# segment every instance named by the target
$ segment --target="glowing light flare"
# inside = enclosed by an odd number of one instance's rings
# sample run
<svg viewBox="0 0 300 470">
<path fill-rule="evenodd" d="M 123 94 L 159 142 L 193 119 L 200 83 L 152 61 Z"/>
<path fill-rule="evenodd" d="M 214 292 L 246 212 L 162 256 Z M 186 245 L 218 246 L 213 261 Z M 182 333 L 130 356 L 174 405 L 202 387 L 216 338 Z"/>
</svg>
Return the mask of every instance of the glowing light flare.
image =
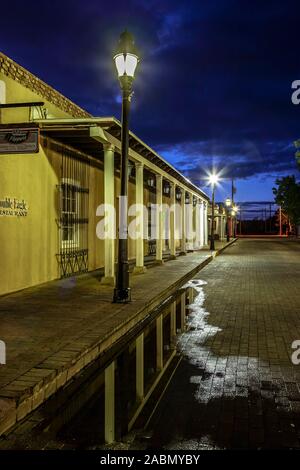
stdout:
<svg viewBox="0 0 300 470">
<path fill-rule="evenodd" d="M 220 178 L 219 178 L 218 174 L 214 173 L 213 173 L 209 175 L 208 180 L 209 178 L 209 183 L 213 186 L 217 185 L 219 181 Z"/>
</svg>

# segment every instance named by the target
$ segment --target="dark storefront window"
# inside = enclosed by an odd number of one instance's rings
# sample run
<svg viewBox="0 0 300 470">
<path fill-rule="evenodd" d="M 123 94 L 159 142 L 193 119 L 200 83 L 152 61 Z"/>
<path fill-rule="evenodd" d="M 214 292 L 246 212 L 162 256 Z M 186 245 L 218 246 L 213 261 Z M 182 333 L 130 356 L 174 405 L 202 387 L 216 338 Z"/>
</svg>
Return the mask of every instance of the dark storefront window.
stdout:
<svg viewBox="0 0 300 470">
<path fill-rule="evenodd" d="M 80 189 L 78 183 L 70 181 L 70 182 L 64 180 L 61 186 L 62 208 L 62 247 L 66 248 L 70 246 L 74 246 L 79 245 L 78 232 L 78 227 L 76 227 L 76 218 L 80 218 L 79 209 L 79 194 L 78 190 Z"/>
</svg>

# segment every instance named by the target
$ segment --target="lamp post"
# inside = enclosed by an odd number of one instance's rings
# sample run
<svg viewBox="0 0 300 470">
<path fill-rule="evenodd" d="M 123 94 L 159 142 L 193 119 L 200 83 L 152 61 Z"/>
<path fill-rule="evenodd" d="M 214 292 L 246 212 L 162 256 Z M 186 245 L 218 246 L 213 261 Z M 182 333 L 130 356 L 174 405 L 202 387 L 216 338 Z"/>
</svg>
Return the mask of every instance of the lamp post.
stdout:
<svg viewBox="0 0 300 470">
<path fill-rule="evenodd" d="M 218 181 L 218 176 L 215 174 L 211 174 L 209 177 L 209 181 L 212 186 L 212 205 L 211 224 L 211 229 L 210 246 L 210 250 L 215 250 L 214 231 L 215 208 L 215 188 Z"/>
<path fill-rule="evenodd" d="M 116 286 L 114 290 L 113 302 L 118 303 L 123 303 L 130 302 L 131 298 L 129 283 L 128 243 L 127 199 L 128 191 L 128 157 L 129 135 L 129 127 L 128 123 L 129 119 L 130 104 L 132 93 L 132 85 L 136 68 L 139 60 L 133 37 L 129 32 L 125 31 L 120 36 L 119 43 L 115 54 L 113 58 L 115 63 L 122 92 L 122 119 L 121 142 L 121 181 L 119 205 L 120 216 L 118 244 L 118 257 L 116 279 Z"/>
<path fill-rule="evenodd" d="M 227 236 L 227 242 L 231 241 L 230 240 L 229 223 L 229 209 L 231 205 L 231 199 L 229 198 L 228 197 L 225 201 L 226 213 L 226 217 L 227 221 L 226 222 L 227 228 L 226 232 Z"/>
</svg>

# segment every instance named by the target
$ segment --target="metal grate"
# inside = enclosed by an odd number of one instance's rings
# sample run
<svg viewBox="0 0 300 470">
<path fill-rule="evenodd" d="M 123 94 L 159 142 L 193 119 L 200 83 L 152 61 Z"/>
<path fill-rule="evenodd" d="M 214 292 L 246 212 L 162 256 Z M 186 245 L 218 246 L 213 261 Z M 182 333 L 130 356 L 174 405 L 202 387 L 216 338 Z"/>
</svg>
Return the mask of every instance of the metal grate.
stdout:
<svg viewBox="0 0 300 470">
<path fill-rule="evenodd" d="M 89 160 L 77 155 L 69 150 L 62 149 L 61 180 L 58 186 L 59 200 L 59 217 L 57 221 L 59 233 L 59 251 L 57 255 L 61 277 L 68 277 L 77 274 L 83 273 L 88 271 L 88 222 L 89 200 L 89 173 L 90 165 Z"/>
</svg>

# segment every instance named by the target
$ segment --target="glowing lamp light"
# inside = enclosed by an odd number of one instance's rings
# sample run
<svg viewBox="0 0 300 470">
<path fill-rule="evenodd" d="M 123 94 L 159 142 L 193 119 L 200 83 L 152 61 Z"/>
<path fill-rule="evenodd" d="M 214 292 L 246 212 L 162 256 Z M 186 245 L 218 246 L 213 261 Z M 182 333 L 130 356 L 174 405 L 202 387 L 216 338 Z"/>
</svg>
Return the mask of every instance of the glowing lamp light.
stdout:
<svg viewBox="0 0 300 470">
<path fill-rule="evenodd" d="M 219 178 L 217 174 L 210 174 L 209 177 L 209 183 L 213 186 L 214 186 L 218 183 L 219 179 Z"/>
<path fill-rule="evenodd" d="M 231 199 L 229 198 L 228 197 L 225 201 L 225 205 L 226 207 L 230 207 L 231 205 Z"/>
<path fill-rule="evenodd" d="M 118 74 L 119 77 L 124 76 L 134 77 L 135 70 L 138 62 L 138 58 L 135 55 L 127 53 L 128 54 L 119 54 L 115 56 L 115 62 Z"/>
<path fill-rule="evenodd" d="M 128 32 L 124 31 L 120 36 L 118 47 L 116 53 L 114 57 L 115 64 L 119 78 L 126 77 L 133 79 L 135 72 L 139 59 L 136 48 L 135 48 L 133 36 Z"/>
</svg>

